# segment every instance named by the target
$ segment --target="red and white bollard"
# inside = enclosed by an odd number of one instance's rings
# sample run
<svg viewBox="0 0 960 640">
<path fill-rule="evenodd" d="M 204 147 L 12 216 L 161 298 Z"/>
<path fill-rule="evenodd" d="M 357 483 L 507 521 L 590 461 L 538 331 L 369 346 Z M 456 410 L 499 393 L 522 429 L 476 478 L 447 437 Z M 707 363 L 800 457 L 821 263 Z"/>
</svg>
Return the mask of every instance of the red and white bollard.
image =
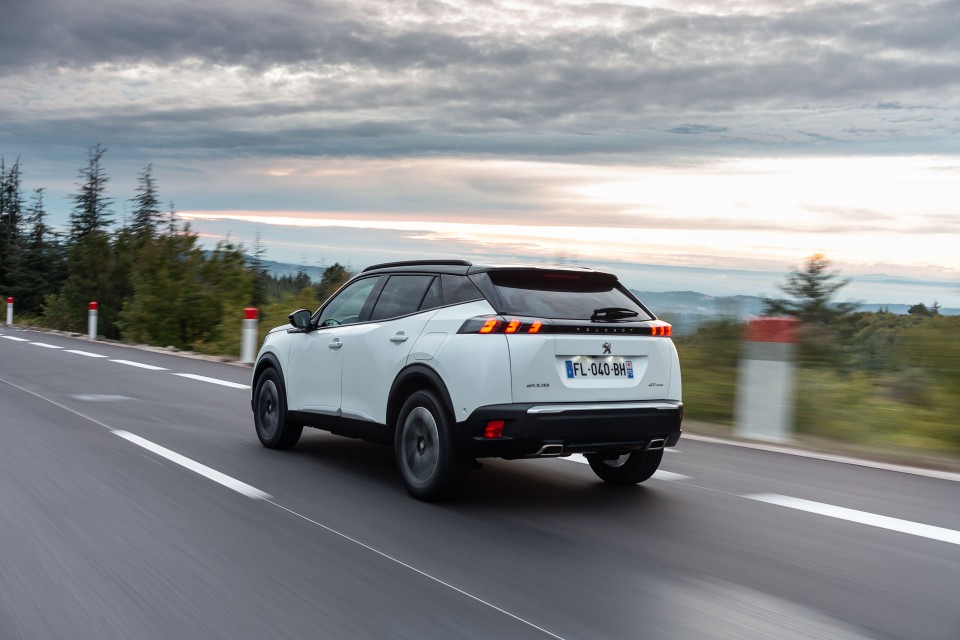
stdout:
<svg viewBox="0 0 960 640">
<path fill-rule="evenodd" d="M 742 437 L 779 442 L 789 441 L 793 431 L 794 405 L 794 367 L 798 322 L 795 318 L 783 317 L 763 317 L 753 319 L 746 324 L 742 354 L 738 368 L 735 413 L 735 434 Z"/>
<path fill-rule="evenodd" d="M 95 301 L 90 301 L 88 308 L 88 338 L 94 342 L 97 338 L 98 304 L 96 301 Z"/>
<path fill-rule="evenodd" d="M 7 297 L 6 322 L 6 326 L 13 326 L 13 313 L 14 297 Z"/>
<path fill-rule="evenodd" d="M 241 338 L 241 350 L 240 361 L 244 363 L 252 363 L 255 358 L 257 350 L 258 318 L 258 309 L 253 307 L 244 308 L 244 319 L 242 323 Z"/>
</svg>

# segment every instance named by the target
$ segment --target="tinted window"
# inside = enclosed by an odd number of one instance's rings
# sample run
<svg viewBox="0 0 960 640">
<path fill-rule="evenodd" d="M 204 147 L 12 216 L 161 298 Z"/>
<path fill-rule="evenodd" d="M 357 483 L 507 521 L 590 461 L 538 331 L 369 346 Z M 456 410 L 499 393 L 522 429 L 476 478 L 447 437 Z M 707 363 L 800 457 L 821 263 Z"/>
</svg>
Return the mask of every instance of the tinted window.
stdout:
<svg viewBox="0 0 960 640">
<path fill-rule="evenodd" d="M 324 308 L 317 323 L 320 327 L 354 323 L 358 321 L 361 312 L 371 292 L 380 279 L 379 277 L 372 277 L 359 280 L 348 286 L 334 297 Z"/>
<path fill-rule="evenodd" d="M 440 282 L 439 278 L 434 278 L 420 306 L 420 310 L 427 310 L 436 308 L 442 305 L 440 290 Z"/>
<path fill-rule="evenodd" d="M 481 293 L 468 277 L 458 275 L 442 274 L 443 302 L 446 305 L 456 304 L 476 300 L 483 297 Z"/>
<path fill-rule="evenodd" d="M 502 308 L 497 311 L 507 314 L 559 319 L 579 319 L 588 320 L 598 309 L 621 308 L 637 312 L 637 316 L 623 319 L 632 320 L 648 320 L 652 317 L 621 289 L 615 278 L 606 274 L 579 274 L 566 272 L 494 271 L 488 273 L 500 299 Z"/>
<path fill-rule="evenodd" d="M 388 281 L 378 299 L 370 319 L 377 320 L 397 317 L 413 313 L 418 310 L 426 292 L 433 279 L 432 275 L 392 275 Z"/>
</svg>

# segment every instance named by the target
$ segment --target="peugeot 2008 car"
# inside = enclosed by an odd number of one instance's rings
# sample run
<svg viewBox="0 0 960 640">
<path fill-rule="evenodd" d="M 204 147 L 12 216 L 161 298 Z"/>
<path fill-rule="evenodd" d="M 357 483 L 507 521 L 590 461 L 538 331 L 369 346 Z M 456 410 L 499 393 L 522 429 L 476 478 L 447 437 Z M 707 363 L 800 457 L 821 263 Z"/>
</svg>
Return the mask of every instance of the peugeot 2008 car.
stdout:
<svg viewBox="0 0 960 640">
<path fill-rule="evenodd" d="M 348 281 L 315 312 L 301 309 L 290 314 L 290 324 L 273 329 L 265 338 L 254 367 L 251 398 L 257 435 L 264 446 L 278 450 L 296 445 L 305 426 L 392 445 L 400 475 L 408 491 L 419 500 L 438 500 L 458 493 L 478 458 L 515 459 L 583 454 L 598 477 L 614 485 L 632 485 L 648 479 L 659 467 L 664 449 L 678 443 L 683 415 L 680 367 L 669 324 L 659 320 L 610 273 L 583 268 L 472 264 L 467 261 L 435 260 L 372 265 Z"/>
</svg>

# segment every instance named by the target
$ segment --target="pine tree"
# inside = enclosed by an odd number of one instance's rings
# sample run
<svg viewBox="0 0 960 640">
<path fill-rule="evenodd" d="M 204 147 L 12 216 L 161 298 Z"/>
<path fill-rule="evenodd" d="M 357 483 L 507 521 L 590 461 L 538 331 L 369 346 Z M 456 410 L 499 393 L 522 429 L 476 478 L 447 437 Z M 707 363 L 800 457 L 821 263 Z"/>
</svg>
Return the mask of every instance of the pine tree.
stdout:
<svg viewBox="0 0 960 640">
<path fill-rule="evenodd" d="M 46 213 L 43 199 L 44 189 L 40 188 L 35 190 L 26 213 L 25 221 L 27 225 L 21 238 L 18 263 L 14 278 L 16 285 L 14 292 L 19 309 L 28 314 L 40 314 L 45 297 L 56 293 L 63 280 L 64 274 L 64 264 L 62 248 L 55 233 L 46 223 Z"/>
<path fill-rule="evenodd" d="M 136 196 L 130 200 L 133 204 L 132 219 L 129 226 L 135 237 L 141 240 L 154 237 L 161 222 L 162 218 L 156 181 L 152 174 L 152 164 L 148 164 L 140 173 L 137 180 Z"/>
<path fill-rule="evenodd" d="M 261 307 L 267 302 L 270 277 L 264 263 L 264 257 L 266 253 L 266 249 L 262 243 L 260 233 L 256 232 L 253 246 L 249 261 L 249 267 L 253 281 L 253 287 L 250 302 L 254 307 Z"/>
<path fill-rule="evenodd" d="M 802 268 L 792 271 L 778 288 L 793 299 L 776 299 L 764 298 L 765 314 L 793 316 L 808 324 L 815 325 L 828 324 L 849 314 L 853 310 L 855 305 L 848 303 L 836 303 L 832 301 L 834 294 L 849 283 L 850 279 L 838 279 L 838 275 L 830 270 L 831 262 L 822 254 L 815 254 L 807 258 Z"/>
<path fill-rule="evenodd" d="M 0 156 L 0 293 L 12 294 L 17 287 L 11 276 L 18 270 L 20 237 L 21 233 L 23 201 L 21 182 L 22 177 L 19 158 L 7 171 L 3 158 Z"/>
<path fill-rule="evenodd" d="M 106 229 L 112 224 L 111 211 L 112 199 L 106 196 L 106 186 L 109 180 L 101 165 L 102 158 L 107 150 L 99 144 L 89 150 L 87 165 L 79 170 L 79 176 L 82 182 L 77 185 L 79 192 L 69 197 L 75 205 L 70 217 L 70 243 L 76 243 L 92 233 Z"/>
</svg>

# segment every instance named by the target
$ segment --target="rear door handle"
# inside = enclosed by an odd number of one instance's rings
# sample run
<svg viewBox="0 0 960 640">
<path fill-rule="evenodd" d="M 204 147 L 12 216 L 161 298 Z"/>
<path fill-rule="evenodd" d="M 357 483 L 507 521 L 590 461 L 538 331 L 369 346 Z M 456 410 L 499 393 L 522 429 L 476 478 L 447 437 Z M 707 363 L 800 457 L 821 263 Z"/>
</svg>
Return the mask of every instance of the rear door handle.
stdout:
<svg viewBox="0 0 960 640">
<path fill-rule="evenodd" d="M 389 339 L 391 340 L 389 341 L 399 344 L 404 342 L 408 340 L 408 336 L 406 336 L 402 330 Z"/>
<path fill-rule="evenodd" d="M 338 339 L 335 339 L 328 344 L 328 345 L 330 349 L 338 349 L 342 347 L 343 343 Z"/>
</svg>

